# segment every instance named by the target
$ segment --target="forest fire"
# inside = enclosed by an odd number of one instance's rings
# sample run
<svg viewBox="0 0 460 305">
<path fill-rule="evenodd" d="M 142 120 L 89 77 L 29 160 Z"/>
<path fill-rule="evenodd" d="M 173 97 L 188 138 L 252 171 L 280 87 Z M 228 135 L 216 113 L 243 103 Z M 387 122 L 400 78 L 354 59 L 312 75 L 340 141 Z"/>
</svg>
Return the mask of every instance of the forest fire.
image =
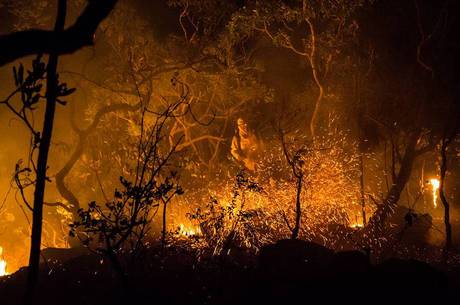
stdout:
<svg viewBox="0 0 460 305">
<path fill-rule="evenodd" d="M 442 299 L 457 298 L 460 290 L 460 74 L 460 1 L 444 0 L 43 0 L 0 1 L 0 304 L 17 305 L 71 305 L 168 304 L 287 304 L 318 299 L 321 304 L 344 304 L 343 295 L 358 295 L 363 302 L 401 303 L 407 294 L 409 304 L 434 296 L 434 304 L 450 304 Z"/>
</svg>

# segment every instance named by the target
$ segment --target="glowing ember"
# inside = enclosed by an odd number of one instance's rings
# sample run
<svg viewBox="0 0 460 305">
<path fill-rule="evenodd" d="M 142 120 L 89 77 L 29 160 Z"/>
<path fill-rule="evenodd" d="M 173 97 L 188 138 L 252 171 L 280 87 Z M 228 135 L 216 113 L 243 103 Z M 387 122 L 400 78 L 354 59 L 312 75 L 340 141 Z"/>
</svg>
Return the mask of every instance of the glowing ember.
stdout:
<svg viewBox="0 0 460 305">
<path fill-rule="evenodd" d="M 179 234 L 185 237 L 193 236 L 202 234 L 201 233 L 201 230 L 198 228 L 189 228 L 185 226 L 181 223 L 179 226 Z"/>
<path fill-rule="evenodd" d="M 8 275 L 7 270 L 6 272 L 7 267 L 7 263 L 6 262 L 3 258 L 3 249 L 4 248 L 0 247 L 0 276 L 3 276 Z"/>
<path fill-rule="evenodd" d="M 434 178 L 429 180 L 432 187 L 433 200 L 433 204 L 436 209 L 437 206 L 437 192 L 440 186 L 440 181 L 438 179 Z"/>
<path fill-rule="evenodd" d="M 360 228 L 364 227 L 362 223 L 353 223 L 349 226 L 352 228 Z"/>
</svg>

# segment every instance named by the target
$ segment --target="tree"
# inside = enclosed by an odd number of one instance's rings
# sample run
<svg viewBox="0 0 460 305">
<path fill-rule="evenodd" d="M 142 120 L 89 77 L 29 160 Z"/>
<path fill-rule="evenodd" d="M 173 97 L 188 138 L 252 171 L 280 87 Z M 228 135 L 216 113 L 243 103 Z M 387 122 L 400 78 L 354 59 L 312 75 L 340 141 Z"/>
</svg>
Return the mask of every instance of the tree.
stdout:
<svg viewBox="0 0 460 305">
<path fill-rule="evenodd" d="M 103 59 L 99 70 L 104 75 L 103 80 L 98 80 L 98 75 L 88 76 L 86 72 L 63 71 L 62 74 L 69 75 L 80 85 L 76 87 L 90 91 L 87 109 L 72 107 L 69 113 L 71 129 L 76 136 L 76 145 L 69 144 L 73 149 L 67 160 L 56 173 L 56 187 L 75 219 L 78 219 L 78 210 L 82 207 L 80 203 L 84 195 L 93 196 L 86 192 L 77 197 L 70 180 L 83 172 L 99 185 L 103 193 L 103 184 L 112 186 L 114 182 L 112 178 L 115 171 L 114 162 L 121 160 L 127 164 L 119 164 L 123 171 L 130 166 L 133 158 L 124 155 L 129 138 L 137 138 L 137 126 L 130 131 L 125 129 L 135 125 L 133 118 L 137 117 L 136 112 L 141 110 L 141 106 L 147 104 L 155 104 L 162 93 L 163 88 L 155 83 L 155 87 L 159 90 L 158 96 L 153 94 L 154 83 L 159 78 L 167 79 L 172 72 L 192 68 L 198 60 L 183 58 L 177 55 L 170 58 L 168 50 L 169 46 L 160 46 L 153 38 L 153 33 L 142 19 L 138 18 L 137 12 L 131 7 L 131 3 L 122 2 L 109 18 L 101 26 L 101 34 L 99 39 L 110 46 L 110 53 Z M 96 150 L 102 151 L 110 147 L 112 158 L 99 159 L 86 157 Z M 117 124 L 115 129 L 112 120 L 118 117 L 130 122 L 130 124 Z M 81 162 L 83 157 L 91 164 L 100 164 L 100 166 L 89 166 Z M 88 124 L 79 123 L 81 116 Z M 109 139 L 115 136 L 117 143 Z M 112 171 L 106 171 L 107 168 L 112 168 Z M 170 86 L 172 82 L 165 82 Z M 104 142 L 104 146 L 97 145 Z M 104 173 L 99 176 L 100 171 Z"/>
<path fill-rule="evenodd" d="M 16 87 L 18 88 L 2 102 L 17 116 L 22 120 L 29 129 L 34 138 L 33 148 L 30 157 L 34 159 L 34 150 L 38 148 L 38 155 L 36 165 L 33 161 L 33 169 L 35 172 L 35 179 L 31 184 L 35 185 L 33 206 L 28 205 L 33 214 L 31 244 L 26 291 L 24 300 L 25 304 L 32 304 L 33 297 L 38 280 L 39 270 L 40 251 L 42 232 L 43 212 L 45 185 L 49 179 L 46 173 L 48 165 L 48 156 L 53 128 L 54 116 L 57 103 L 65 104 L 65 102 L 59 99 L 72 93 L 76 89 L 68 89 L 65 83 L 60 83 L 56 72 L 58 61 L 58 54 L 51 51 L 47 65 L 43 64 L 39 55 L 33 62 L 33 68 L 24 80 L 24 69 L 21 64 L 18 70 L 14 69 Z M 35 110 L 39 101 L 46 98 L 46 103 L 43 126 L 41 133 L 35 130 L 33 124 L 29 119 L 28 115 Z M 66 0 L 59 1 L 58 10 L 54 32 L 60 32 L 63 30 L 66 13 Z M 22 105 L 20 109 L 16 110 L 9 100 L 20 93 Z M 43 83 L 46 78 L 46 87 L 45 94 L 41 94 Z M 32 171 L 30 168 L 25 171 Z"/>
<path fill-rule="evenodd" d="M 33 298 L 38 280 L 43 216 L 44 195 L 46 183 L 49 179 L 47 175 L 48 159 L 56 107 L 56 103 L 66 104 L 58 98 L 71 94 L 75 89 L 68 89 L 65 83 L 60 84 L 57 72 L 57 68 L 59 55 L 73 52 L 85 45 L 91 44 L 95 30 L 99 24 L 108 14 L 117 1 L 107 1 L 101 2 L 91 1 L 85 10 L 74 25 L 67 30 L 64 30 L 65 19 L 67 10 L 67 0 L 59 0 L 55 25 L 53 31 L 29 30 L 1 36 L 0 40 L 3 47 L 0 53 L 0 66 L 26 55 L 49 53 L 48 65 L 43 64 L 38 57 L 33 63 L 33 71 L 29 72 L 25 80 L 22 64 L 15 74 L 17 89 L 2 102 L 16 115 L 23 121 L 33 134 L 34 138 L 33 148 L 31 157 L 33 158 L 33 151 L 38 148 L 37 162 L 33 169 L 36 175 L 34 182 L 34 203 L 32 209 L 33 217 L 31 243 L 26 291 L 24 300 L 24 304 L 32 304 Z M 42 99 L 46 99 L 46 105 L 42 132 L 37 132 L 29 120 L 28 113 L 34 110 L 37 103 Z M 10 103 L 10 98 L 21 92 L 22 107 L 18 112 Z M 42 82 L 46 78 L 46 87 L 45 94 L 41 96 Z"/>
<path fill-rule="evenodd" d="M 285 219 L 286 223 L 291 231 L 291 239 L 297 239 L 300 229 L 302 212 L 301 203 L 301 199 L 303 182 L 304 174 L 303 169 L 305 161 L 303 160 L 304 156 L 307 151 L 307 148 L 301 148 L 295 151 L 295 153 L 291 156 L 285 140 L 284 132 L 280 130 L 280 138 L 283 150 L 284 155 L 288 164 L 292 168 L 292 173 L 297 180 L 296 185 L 295 223 L 293 228 L 290 226 L 289 221 Z"/>
<path fill-rule="evenodd" d="M 454 114 L 448 122 L 447 121 L 442 135 L 441 140 L 439 151 L 440 159 L 440 179 L 439 192 L 440 198 L 444 208 L 445 241 L 444 249 L 444 253 L 446 258 L 448 253 L 451 249 L 452 245 L 452 227 L 450 221 L 450 205 L 446 197 L 445 182 L 446 184 L 446 176 L 448 169 L 448 149 L 449 147 L 458 135 L 458 123 L 456 119 L 456 115 L 458 115 L 458 111 L 453 111 Z"/>
<path fill-rule="evenodd" d="M 422 139 L 422 133 L 420 129 L 418 130 L 412 131 L 407 140 L 404 151 L 401 155 L 398 148 L 399 161 L 400 165 L 398 171 L 394 173 L 394 180 L 392 181 L 392 185 L 387 194 L 373 215 L 372 215 L 367 224 L 367 228 L 374 230 L 375 237 L 381 237 L 384 229 L 384 224 L 387 219 L 393 212 L 397 205 L 400 198 L 401 194 L 409 180 L 411 176 L 412 169 L 416 158 L 425 153 L 433 148 L 432 142 L 420 147 L 416 146 Z"/>
<path fill-rule="evenodd" d="M 283 1 L 273 1 L 255 2 L 234 16 L 231 25 L 234 31 L 241 31 L 248 35 L 253 31 L 260 33 L 265 36 L 277 46 L 287 49 L 299 56 L 307 63 L 313 84 L 317 87 L 317 95 L 308 124 L 310 135 L 314 138 L 317 134 L 320 113 L 324 98 L 327 96 L 330 85 L 328 81 L 331 77 L 331 72 L 338 67 L 345 54 L 347 41 L 351 41 L 358 29 L 358 25 L 353 17 L 366 2 L 362 0 L 346 1 L 316 1 L 298 0 L 287 3 Z"/>
<path fill-rule="evenodd" d="M 138 128 L 130 128 L 135 125 L 134 111 L 124 112 L 112 111 L 130 108 L 135 111 L 132 99 L 142 99 L 143 103 L 156 104 L 165 104 L 180 97 L 182 93 L 177 89 L 180 85 L 188 90 L 188 101 L 180 106 L 171 122 L 173 126 L 169 130 L 170 148 L 181 136 L 183 140 L 175 149 L 188 155 L 201 169 L 215 167 L 222 154 L 224 143 L 224 135 L 232 128 L 231 121 L 239 109 L 233 104 L 235 99 L 243 99 L 238 105 L 243 105 L 254 96 L 258 95 L 263 89 L 254 89 L 250 78 L 242 74 L 226 73 L 225 68 L 218 68 L 217 60 L 213 56 L 216 52 L 204 53 L 203 49 L 210 45 L 196 46 L 181 36 L 169 35 L 163 43 L 155 37 L 154 32 L 143 19 L 138 18 L 138 12 L 132 8 L 130 2 L 122 2 L 103 25 L 99 39 L 109 46 L 110 52 L 102 59 L 104 63 L 99 70 L 105 76 L 98 80 L 98 75 L 89 75 L 84 72 L 64 71 L 80 82 L 81 88 L 90 92 L 89 106 L 84 115 L 74 112 L 70 122 L 76 122 L 78 114 L 91 122 L 84 127 L 72 123 L 72 129 L 77 135 L 77 145 L 68 163 L 63 165 L 56 177 L 57 187 L 64 199 L 75 207 L 79 206 L 79 198 L 73 195 L 71 179 L 83 171 L 89 175 L 88 180 L 107 186 L 113 183 L 112 175 L 114 161 L 124 170 L 129 168 L 128 162 L 134 161 L 126 155 L 126 145 L 114 144 L 130 141 L 138 136 Z M 117 124 L 117 132 L 106 132 L 114 127 L 108 123 L 114 116 L 129 124 Z M 105 150 L 111 149 L 110 158 L 87 158 L 98 155 L 97 150 Z M 75 166 L 83 157 L 96 166 Z M 93 105 L 105 104 L 98 109 L 93 109 Z M 88 147 L 83 147 L 82 134 Z M 239 88 L 227 88 L 237 83 Z M 255 91 L 249 98 L 249 90 Z M 204 38 L 208 37 L 204 34 L 197 37 Z M 121 108 L 114 106 L 119 103 Z M 119 164 L 121 159 L 125 164 Z"/>
<path fill-rule="evenodd" d="M 148 111 L 147 105 L 143 107 L 142 113 L 141 126 L 142 133 L 139 141 L 137 163 L 134 177 L 130 179 L 119 177 L 123 190 L 115 190 L 113 199 L 102 205 L 92 201 L 86 209 L 80 208 L 78 212 L 78 218 L 71 225 L 70 235 L 78 237 L 86 247 L 98 254 L 108 258 L 117 274 L 124 290 L 128 293 L 129 285 L 127 275 L 121 261 L 122 257 L 128 253 L 134 256 L 138 255 L 144 246 L 145 239 L 151 226 L 152 221 L 163 203 L 163 230 L 162 239 L 165 243 L 166 226 L 165 217 L 167 204 L 177 195 L 183 194 L 182 188 L 177 183 L 177 172 L 167 172 L 170 160 L 175 151 L 174 147 L 170 150 L 164 151 L 162 144 L 165 134 L 166 123 L 171 117 L 174 111 L 183 101 L 170 105 L 155 118 L 153 125 L 149 126 L 143 118 Z"/>
<path fill-rule="evenodd" d="M 140 109 L 140 103 L 132 105 L 125 103 L 117 103 L 109 105 L 100 108 L 95 115 L 93 120 L 89 126 L 84 129 L 80 129 L 76 124 L 73 117 L 71 119 L 74 132 L 77 133 L 78 138 L 76 146 L 74 150 L 65 164 L 56 174 L 55 179 L 57 188 L 62 197 L 70 204 L 69 208 L 72 212 L 75 220 L 77 219 L 79 208 L 80 210 L 80 201 L 73 193 L 66 184 L 65 180 L 83 153 L 88 143 L 88 139 L 98 126 L 103 117 L 111 113 L 119 111 L 134 111 Z"/>
<path fill-rule="evenodd" d="M 383 237 L 385 223 L 393 213 L 411 178 L 413 168 L 420 157 L 428 152 L 433 151 L 442 133 L 438 122 L 444 120 L 445 107 L 456 94 L 454 88 L 458 82 L 449 70 L 458 65 L 458 61 L 453 55 L 453 49 L 447 47 L 453 39 L 454 18 L 445 12 L 452 3 L 448 1 L 441 2 L 435 1 L 391 1 L 377 3 L 366 18 L 368 24 L 360 37 L 360 45 L 370 46 L 364 61 L 373 62 L 366 76 L 366 83 L 361 84 L 366 109 L 363 119 L 365 127 L 362 131 L 371 142 L 383 142 L 384 167 L 387 167 L 387 146 L 390 147 L 390 158 L 389 181 L 386 194 L 367 224 L 365 232 L 373 231 L 376 237 Z M 402 22 L 394 27 L 388 26 L 394 17 Z M 396 40 L 401 35 L 412 38 L 405 40 Z M 378 130 L 378 135 L 372 135 L 368 130 Z M 443 65 L 449 63 L 449 69 Z M 375 39 L 376 35 L 382 39 Z M 436 59 L 443 58 L 443 62 Z"/>
<path fill-rule="evenodd" d="M 56 103 L 65 104 L 58 98 L 71 94 L 75 89 L 67 89 L 66 84 L 60 84 L 56 70 L 58 59 L 58 55 L 51 52 L 47 66 L 42 62 L 40 56 L 33 61 L 33 71 L 28 71 L 28 75 L 24 80 L 24 69 L 21 64 L 18 70 L 14 69 L 17 88 L 3 103 L 16 115 L 23 121 L 30 130 L 34 137 L 33 149 L 38 148 L 38 154 L 36 168 L 34 163 L 34 169 L 36 176 L 35 180 L 32 182 L 35 186 L 33 206 L 28 205 L 31 209 L 33 213 L 33 217 L 31 243 L 31 251 L 29 261 L 28 277 L 25 300 L 26 305 L 31 303 L 38 277 L 43 215 L 44 195 L 46 181 L 49 179 L 46 174 L 49 151 L 53 126 Z M 46 107 L 42 132 L 35 131 L 33 124 L 29 120 L 28 113 L 36 109 L 36 105 L 42 99 L 46 99 Z M 56 19 L 55 31 L 61 31 L 64 24 L 66 9 L 66 1 L 60 1 L 57 20 Z M 16 110 L 9 100 L 19 93 L 21 94 L 22 106 L 20 110 Z M 45 94 L 41 96 L 42 84 L 46 78 L 46 87 Z M 30 156 L 33 158 L 33 151 Z M 31 171 L 30 168 L 25 171 Z"/>
<path fill-rule="evenodd" d="M 25 304 L 32 304 L 36 286 L 38 281 L 39 275 L 40 253 L 43 216 L 43 204 L 45 192 L 45 186 L 47 178 L 48 157 L 51 141 L 56 105 L 59 96 L 65 96 L 75 91 L 58 87 L 58 76 L 57 72 L 58 56 L 57 52 L 51 49 L 46 72 L 46 107 L 42 132 L 38 144 L 39 149 L 37 161 L 37 175 L 34 196 L 33 216 L 31 240 L 31 247 L 29 260 L 28 275 L 25 300 Z M 67 8 L 67 0 L 60 0 L 58 4 L 58 11 L 54 31 L 56 33 L 62 32 L 64 28 Z"/>
</svg>

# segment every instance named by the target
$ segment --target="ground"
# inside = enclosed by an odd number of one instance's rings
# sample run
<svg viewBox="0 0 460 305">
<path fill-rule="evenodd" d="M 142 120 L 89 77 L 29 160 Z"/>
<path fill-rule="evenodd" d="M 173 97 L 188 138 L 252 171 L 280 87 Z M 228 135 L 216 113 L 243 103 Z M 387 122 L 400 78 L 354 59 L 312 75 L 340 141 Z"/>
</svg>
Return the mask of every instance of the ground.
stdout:
<svg viewBox="0 0 460 305">
<path fill-rule="evenodd" d="M 454 304 L 460 295 L 460 269 L 442 270 L 425 263 L 413 260 L 391 259 L 375 265 L 370 263 L 366 254 L 358 251 L 336 252 L 316 244 L 297 240 L 282 240 L 274 244 L 264 247 L 257 256 L 238 249 L 232 249 L 228 255 L 220 257 L 202 257 L 197 261 L 196 253 L 181 246 L 170 247 L 165 252 L 159 247 L 152 247 L 145 256 L 137 259 L 130 269 L 128 286 L 123 289 L 109 262 L 96 255 L 81 250 L 66 250 L 48 249 L 43 252 L 48 258 L 48 262 L 43 264 L 36 304 L 77 304 L 81 305 L 126 304 L 254 304 L 272 303 L 287 304 L 301 299 L 304 304 L 320 304 L 309 300 L 321 300 L 321 304 L 355 303 L 372 304 Z M 20 304 L 26 271 L 22 269 L 14 274 L 0 279 L 0 304 Z"/>
</svg>

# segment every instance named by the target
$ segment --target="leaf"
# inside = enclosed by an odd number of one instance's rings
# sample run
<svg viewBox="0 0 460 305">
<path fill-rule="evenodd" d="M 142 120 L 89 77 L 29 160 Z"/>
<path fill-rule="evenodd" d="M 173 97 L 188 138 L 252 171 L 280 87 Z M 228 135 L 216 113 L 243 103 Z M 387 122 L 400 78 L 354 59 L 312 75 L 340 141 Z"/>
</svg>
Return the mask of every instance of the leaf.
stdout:
<svg viewBox="0 0 460 305">
<path fill-rule="evenodd" d="M 39 92 L 40 92 L 42 88 L 42 84 L 39 84 L 33 88 L 34 91 L 38 93 Z"/>
<path fill-rule="evenodd" d="M 70 88 L 68 89 L 63 89 L 63 90 L 60 95 L 61 96 L 67 96 L 75 92 L 76 90 L 76 88 Z"/>
<path fill-rule="evenodd" d="M 61 99 L 56 99 L 56 102 L 60 103 L 59 104 L 64 106 L 67 105 L 67 101 L 59 100 Z"/>
<path fill-rule="evenodd" d="M 37 94 L 33 96 L 30 102 L 30 105 L 34 105 L 34 104 L 38 103 L 39 99 L 40 99 L 40 95 L 38 94 Z"/>
</svg>

